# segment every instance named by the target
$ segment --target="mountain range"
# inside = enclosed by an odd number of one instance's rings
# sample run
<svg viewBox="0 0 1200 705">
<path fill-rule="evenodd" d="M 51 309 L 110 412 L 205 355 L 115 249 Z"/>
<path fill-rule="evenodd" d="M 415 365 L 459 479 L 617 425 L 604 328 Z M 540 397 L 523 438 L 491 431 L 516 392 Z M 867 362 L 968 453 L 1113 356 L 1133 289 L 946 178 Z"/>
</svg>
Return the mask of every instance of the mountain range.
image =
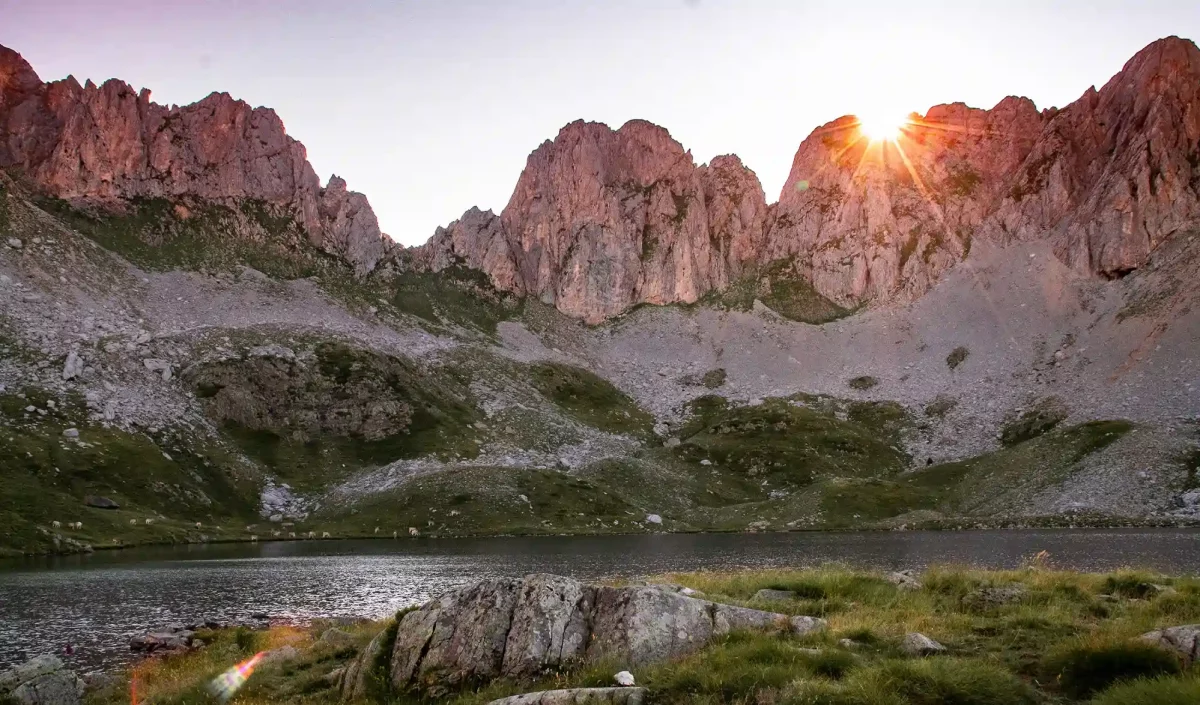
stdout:
<svg viewBox="0 0 1200 705">
<path fill-rule="evenodd" d="M 163 106 L 119 80 L 43 82 L 17 52 L 0 46 L 0 469 L 0 551 L 71 551 L 141 543 L 357 535 L 464 534 L 1192 522 L 1200 511 L 1200 316 L 1196 313 L 1200 212 L 1200 49 L 1173 36 L 1146 46 L 1105 84 L 1059 110 L 1011 96 L 987 111 L 954 102 L 911 115 L 896 140 L 868 140 L 852 115 L 821 126 L 800 143 L 780 197 L 770 204 L 756 174 L 732 154 L 701 164 L 663 128 L 637 119 L 618 128 L 577 120 L 533 150 L 503 211 L 469 210 L 418 247 L 401 247 L 381 232 L 368 200 L 335 175 L 323 184 L 277 114 L 217 92 L 187 107 Z"/>
</svg>

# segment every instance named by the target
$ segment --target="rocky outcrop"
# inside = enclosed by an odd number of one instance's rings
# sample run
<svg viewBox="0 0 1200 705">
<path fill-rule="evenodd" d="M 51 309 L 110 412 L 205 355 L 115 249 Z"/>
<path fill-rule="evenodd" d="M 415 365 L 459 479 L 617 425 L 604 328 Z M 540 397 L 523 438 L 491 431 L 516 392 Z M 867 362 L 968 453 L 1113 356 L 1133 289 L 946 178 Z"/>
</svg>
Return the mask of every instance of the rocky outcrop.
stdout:
<svg viewBox="0 0 1200 705">
<path fill-rule="evenodd" d="M 119 210 L 129 200 L 155 198 L 177 201 L 191 199 L 235 205 L 255 200 L 296 221 L 314 246 L 345 259 L 361 273 L 369 272 L 388 251 L 390 240 L 381 234 L 375 216 L 363 195 L 346 191 L 345 182 L 334 176 L 323 190 L 301 143 L 288 136 L 279 117 L 269 108 L 255 108 L 224 93 L 214 93 L 193 105 L 168 107 L 151 102 L 149 89 L 136 92 L 127 84 L 113 78 L 98 86 L 89 81 L 82 85 L 73 77 L 45 84 L 17 52 L 0 46 L 0 168 L 18 168 L 25 177 L 52 196 Z"/>
<path fill-rule="evenodd" d="M 901 293 L 916 294 L 925 290 L 940 273 L 967 255 L 972 234 L 999 200 L 1007 172 L 1017 169 L 1041 132 L 1042 118 L 1029 99 L 1007 98 L 990 111 L 969 108 L 962 104 L 935 106 L 924 116 L 912 116 L 896 141 L 870 141 L 859 131 L 857 118 L 848 116 L 821 127 L 801 144 L 770 222 L 764 254 L 768 260 L 796 259 L 816 290 L 844 306 Z"/>
<path fill-rule="evenodd" d="M 394 690 L 418 689 L 432 691 L 504 677 L 529 677 L 545 671 L 580 663 L 608 660 L 634 666 L 657 662 L 694 652 L 719 635 L 746 629 L 784 629 L 801 634 L 824 628 L 823 620 L 783 615 L 705 601 L 653 586 L 617 587 L 587 585 L 568 578 L 534 574 L 523 579 L 490 579 L 453 591 L 401 617 L 388 658 L 385 636 L 374 642 L 348 670 L 342 693 L 347 700 L 363 696 L 370 681 L 370 665 L 387 658 L 386 679 Z"/>
<path fill-rule="evenodd" d="M 183 379 L 194 386 L 208 416 L 217 422 L 255 431 L 264 431 L 307 442 L 324 436 L 353 437 L 366 441 L 376 441 L 405 432 L 414 417 L 412 401 L 402 394 L 414 372 L 399 359 L 358 350 L 326 345 L 299 357 L 289 349 L 280 346 L 257 348 L 243 357 L 196 364 L 183 372 Z"/>
<path fill-rule="evenodd" d="M 443 228 L 439 227 L 427 245 L 414 249 L 414 258 L 417 265 L 438 273 L 452 266 L 464 266 L 485 272 L 496 289 L 522 295 L 526 293 L 525 283 L 518 270 L 517 260 L 510 247 L 507 234 L 500 217 L 490 212 L 472 208 L 458 220 Z"/>
<path fill-rule="evenodd" d="M 1106 277 L 1119 276 L 1144 264 L 1152 250 L 1174 233 L 1200 224 L 1200 52 L 1191 41 L 1168 37 L 1142 50 L 1100 91 L 1092 89 L 1066 108 L 1039 111 L 1028 98 L 1007 97 L 988 111 L 950 103 L 911 117 L 896 141 L 869 141 L 851 115 L 822 126 L 801 143 L 778 203 L 768 208 L 757 178 L 735 156 L 723 156 L 702 167 L 663 128 L 633 120 L 615 131 L 596 123 L 574 122 L 532 153 L 506 209 L 498 216 L 473 210 L 434 237 L 417 258 L 436 270 L 455 262 L 486 271 L 497 289 L 538 297 L 569 314 L 595 323 L 641 303 L 690 302 L 745 275 L 763 273 L 780 261 L 811 282 L 816 291 L 843 306 L 916 298 L 967 255 L 981 237 L 1001 244 L 1030 239 L 1051 239 L 1060 258 L 1078 270 Z"/>
<path fill-rule="evenodd" d="M 1078 270 L 1107 277 L 1118 276 L 1144 265 L 1151 251 L 1172 234 L 1200 223 L 1200 145 L 1200 50 L 1190 41 L 1168 37 L 1141 50 L 1101 91 L 1091 89 L 1065 109 L 1038 112 L 1029 99 L 1008 97 L 988 111 L 959 104 L 936 106 L 923 116 L 914 115 L 896 142 L 869 142 L 858 130 L 855 118 L 846 117 L 820 128 L 801 145 L 769 225 L 765 250 L 767 259 L 797 258 L 818 292 L 846 306 L 874 299 L 911 298 L 925 292 L 941 273 L 967 256 L 973 239 L 988 238 L 999 243 L 1049 238 L 1060 258 Z"/>
<path fill-rule="evenodd" d="M 1142 635 L 1141 640 L 1179 654 L 1188 665 L 1200 659 L 1200 624 L 1170 627 L 1153 631 Z"/>
<path fill-rule="evenodd" d="M 0 700 L 10 700 L 21 705 L 76 705 L 82 701 L 85 684 L 74 672 L 66 668 L 62 661 L 55 656 L 43 655 L 8 670 L 0 673 Z"/>
<path fill-rule="evenodd" d="M 532 153 L 508 204 L 499 217 L 473 209 L 447 228 L 439 229 L 430 242 L 416 252 L 415 259 L 437 272 L 454 263 L 484 270 L 498 289 L 534 296 L 568 314 L 596 323 L 641 303 L 693 302 L 710 290 L 723 288 L 731 274 L 740 274 L 761 240 L 767 204 L 756 176 L 735 157 L 719 157 L 709 166 L 697 168 L 690 154 L 662 128 L 636 119 L 615 130 L 598 123 L 573 122 Z"/>
<path fill-rule="evenodd" d="M 1113 278 L 1144 265 L 1150 252 L 1172 234 L 1197 225 L 1200 208 L 1200 50 L 1190 41 L 1172 37 L 1154 42 L 1134 56 L 1101 90 L 1089 89 L 1079 100 L 1049 116 L 1044 130 L 1008 186 L 1003 202 L 988 225 L 988 232 L 1017 239 L 1052 238 L 1059 257 L 1076 268 Z"/>
</svg>

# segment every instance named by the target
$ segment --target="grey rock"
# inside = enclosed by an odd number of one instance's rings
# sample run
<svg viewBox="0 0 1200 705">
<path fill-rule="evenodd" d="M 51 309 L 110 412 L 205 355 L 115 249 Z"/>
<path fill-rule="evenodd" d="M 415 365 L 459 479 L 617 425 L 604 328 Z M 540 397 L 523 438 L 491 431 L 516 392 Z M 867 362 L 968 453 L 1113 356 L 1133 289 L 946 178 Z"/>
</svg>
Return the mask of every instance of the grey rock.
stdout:
<svg viewBox="0 0 1200 705">
<path fill-rule="evenodd" d="M 62 431 L 62 436 L 68 438 L 77 439 L 79 436 L 79 430 L 76 428 L 67 428 Z"/>
<path fill-rule="evenodd" d="M 794 591 L 777 589 L 768 589 L 762 589 L 755 593 L 752 600 L 759 601 L 786 601 L 796 599 L 797 595 Z"/>
<path fill-rule="evenodd" d="M 85 685 L 83 680 L 65 666 L 59 658 L 49 655 L 42 655 L 8 670 L 0 673 L 0 699 L 6 698 L 22 705 L 76 705 L 81 703 Z"/>
<path fill-rule="evenodd" d="M 922 585 L 911 570 L 903 570 L 889 573 L 885 576 L 885 580 L 895 585 L 902 590 L 918 590 L 922 588 Z"/>
<path fill-rule="evenodd" d="M 653 524 L 660 525 L 663 523 L 662 517 L 657 514 L 649 514 L 646 518 L 646 522 Z"/>
<path fill-rule="evenodd" d="M 920 633 L 914 632 L 906 634 L 901 645 L 902 650 L 909 655 L 918 656 L 928 655 L 947 651 L 945 646 L 934 640 Z"/>
<path fill-rule="evenodd" d="M 75 378 L 82 373 L 84 366 L 83 360 L 72 350 L 68 355 L 61 374 L 63 380 L 70 380 Z"/>
<path fill-rule="evenodd" d="M 349 633 L 336 627 L 333 627 L 323 632 L 318 640 L 318 644 L 330 646 L 335 648 L 353 645 L 355 638 Z"/>
<path fill-rule="evenodd" d="M 636 685 L 634 675 L 628 671 L 621 671 L 614 675 L 614 680 L 618 686 L 625 687 L 632 687 Z"/>
<path fill-rule="evenodd" d="M 1200 624 L 1194 624 L 1171 627 L 1146 633 L 1140 638 L 1144 641 L 1180 654 L 1190 664 L 1200 658 Z"/>
<path fill-rule="evenodd" d="M 272 344 L 268 345 L 255 347 L 249 350 L 248 357 L 269 358 L 276 358 L 291 361 L 296 359 L 296 354 L 292 349 L 278 344 Z"/>
<path fill-rule="evenodd" d="M 605 688 L 582 688 L 544 691 L 518 695 L 495 700 L 487 705 L 642 705 L 646 699 L 646 689 L 631 687 L 609 687 Z"/>
<path fill-rule="evenodd" d="M 985 587 L 976 589 L 963 596 L 962 602 L 965 607 L 972 609 L 981 609 L 1017 603 L 1024 599 L 1028 592 L 1025 586 L 1017 584 L 993 587 Z"/>
<path fill-rule="evenodd" d="M 385 644 L 387 640 L 388 630 L 386 629 L 377 634 L 358 657 L 352 660 L 347 664 L 341 677 L 342 686 L 341 691 L 343 701 L 359 700 L 365 697 L 369 692 L 372 679 L 372 668 L 383 654 Z"/>
<path fill-rule="evenodd" d="M 825 629 L 828 623 L 825 619 L 808 616 L 793 616 L 790 620 L 791 629 L 794 634 L 800 636 Z"/>
<path fill-rule="evenodd" d="M 522 579 L 489 579 L 448 593 L 403 616 L 398 624 L 387 677 L 397 691 L 419 687 L 433 691 L 469 682 L 484 682 L 499 677 L 527 677 L 576 663 L 591 663 L 612 660 L 633 666 L 659 662 L 687 655 L 703 647 L 715 636 L 743 629 L 775 629 L 803 633 L 825 627 L 824 620 L 796 617 L 696 599 L 660 586 L 593 586 L 568 578 L 549 575 L 532 575 Z M 357 682 L 357 671 L 368 657 L 362 656 L 347 672 L 343 695 L 350 699 L 364 692 Z"/>
<path fill-rule="evenodd" d="M 107 497 L 90 495 L 85 498 L 85 504 L 90 507 L 115 510 L 120 508 L 120 506 L 117 502 Z"/>
<path fill-rule="evenodd" d="M 263 665 L 282 664 L 296 660 L 300 656 L 300 652 L 293 645 L 286 645 L 281 647 L 265 652 L 260 663 Z"/>
<path fill-rule="evenodd" d="M 130 641 L 130 650 L 136 652 L 153 653 L 165 651 L 177 651 L 189 649 L 194 633 L 188 630 L 179 629 L 157 632 L 153 632 L 134 637 Z"/>
<path fill-rule="evenodd" d="M 14 237 L 10 237 L 7 241 L 8 246 L 14 249 L 20 249 L 23 247 L 23 243 L 21 239 Z"/>
</svg>

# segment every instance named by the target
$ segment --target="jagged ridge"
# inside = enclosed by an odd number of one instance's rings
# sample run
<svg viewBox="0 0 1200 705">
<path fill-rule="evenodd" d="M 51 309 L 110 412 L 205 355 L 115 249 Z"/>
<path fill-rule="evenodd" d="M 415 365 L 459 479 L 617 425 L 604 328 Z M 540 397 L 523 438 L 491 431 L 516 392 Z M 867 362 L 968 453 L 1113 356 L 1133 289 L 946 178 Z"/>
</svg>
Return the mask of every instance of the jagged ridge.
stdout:
<svg viewBox="0 0 1200 705">
<path fill-rule="evenodd" d="M 1029 99 L 1009 97 L 988 111 L 955 104 L 936 106 L 912 120 L 897 143 L 870 143 L 860 136 L 854 117 L 840 118 L 814 131 L 800 146 L 778 203 L 768 207 L 756 176 L 731 155 L 701 167 L 664 129 L 635 119 L 615 131 L 599 123 L 573 122 L 533 152 L 506 208 L 499 216 L 472 209 L 415 251 L 417 262 L 436 271 L 455 261 L 485 271 L 498 289 L 536 296 L 569 314 L 595 323 L 642 303 L 692 302 L 742 276 L 783 260 L 791 263 L 823 295 L 842 305 L 918 296 L 969 253 L 973 238 L 1001 242 L 1049 239 L 1060 259 L 1079 270 L 1113 278 L 1137 269 L 1162 242 L 1200 219 L 1197 173 L 1200 156 L 1200 50 L 1190 41 L 1170 36 L 1140 51 L 1098 92 L 1093 88 L 1065 109 L 1039 111 Z"/>
<path fill-rule="evenodd" d="M 334 175 L 323 189 L 301 143 L 287 135 L 281 119 L 269 108 L 255 108 L 224 93 L 214 93 L 194 104 L 170 108 L 151 102 L 148 88 L 137 92 L 121 80 L 111 79 L 98 86 L 89 80 L 83 86 L 73 77 L 44 84 L 19 53 L 0 45 L 0 169 L 17 170 L 46 194 L 72 202 L 121 211 L 130 199 L 163 198 L 177 202 L 188 198 L 235 205 L 251 200 L 264 202 L 297 222 L 313 246 L 346 260 L 360 275 L 371 271 L 390 249 L 392 241 L 380 232 L 377 220 L 365 196 L 347 190 L 345 181 Z"/>
</svg>

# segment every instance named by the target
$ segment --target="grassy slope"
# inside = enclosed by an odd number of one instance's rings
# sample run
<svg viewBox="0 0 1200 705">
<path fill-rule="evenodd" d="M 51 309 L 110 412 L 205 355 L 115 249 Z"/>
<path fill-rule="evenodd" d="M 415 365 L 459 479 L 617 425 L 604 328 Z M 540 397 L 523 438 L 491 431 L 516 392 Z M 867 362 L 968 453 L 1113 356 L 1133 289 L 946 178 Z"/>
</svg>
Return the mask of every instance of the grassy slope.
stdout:
<svg viewBox="0 0 1200 705">
<path fill-rule="evenodd" d="M 750 311 L 756 299 L 783 317 L 794 321 L 813 324 L 825 323 L 851 315 L 853 310 L 842 307 L 818 293 L 806 279 L 795 273 L 791 264 L 786 261 L 778 261 L 764 267 L 759 271 L 749 273 L 730 283 L 725 290 L 710 292 L 701 299 L 700 304 L 717 308 L 744 311 Z"/>
<path fill-rule="evenodd" d="M 61 545 L 76 541 L 104 548 L 137 543 L 199 541 L 202 535 L 211 539 L 246 538 L 236 527 L 255 513 L 258 473 L 216 444 L 180 435 L 161 434 L 153 436 L 87 424 L 85 408 L 77 398 L 52 398 L 37 389 L 0 395 L 0 553 L 56 550 L 55 533 Z M 88 495 L 106 496 L 121 505 L 117 511 L 84 506 Z M 62 436 L 68 427 L 79 431 L 77 440 Z M 46 416 L 24 410 L 30 405 L 47 411 Z M 81 530 L 67 529 L 66 523 L 83 522 Z M 54 520 L 65 526 L 52 530 Z"/>
<path fill-rule="evenodd" d="M 1006 437 L 1009 448 L 974 459 L 904 474 L 910 463 L 900 440 L 911 420 L 896 404 L 854 402 L 804 395 L 769 400 L 757 407 L 731 407 L 716 395 L 697 399 L 678 448 L 662 449 L 652 431 L 654 419 L 610 383 L 587 370 L 552 362 L 523 367 L 513 363 L 499 373 L 528 381 L 564 415 L 584 425 L 641 439 L 647 446 L 631 456 L 599 462 L 570 474 L 530 468 L 461 468 L 419 480 L 373 499 L 354 514 L 322 517 L 335 534 L 371 535 L 380 524 L 402 531 L 412 524 L 437 533 L 470 534 L 613 531 L 651 513 L 663 515 L 667 529 L 830 528 L 895 524 L 936 525 L 937 517 L 994 516 L 1008 508 L 1002 499 L 1023 482 L 1045 486 L 1068 477 L 1077 459 L 1106 445 L 1128 429 L 1118 422 L 1062 430 L 1041 417 L 1016 419 Z M 58 200 L 41 204 L 71 226 L 140 265 L 152 269 L 226 268 L 244 262 L 282 278 L 314 275 L 331 294 L 355 310 L 377 305 L 379 316 L 421 321 L 427 327 L 471 339 L 487 339 L 501 320 L 522 315 L 523 304 L 494 290 L 482 274 L 455 266 L 437 275 L 408 272 L 358 280 L 339 262 L 310 249 L 292 223 L 263 204 L 249 203 L 239 209 L 191 206 L 183 218 L 170 202 L 134 201 L 124 215 L 81 212 Z M 226 427 L 226 438 L 260 468 L 304 491 L 318 492 L 355 471 L 397 459 L 432 455 L 442 460 L 473 457 L 498 429 L 480 430 L 482 416 L 467 389 L 474 377 L 496 374 L 465 358 L 433 369 L 342 346 L 322 346 L 318 367 L 332 379 L 350 381 L 386 368 L 388 394 L 416 409 L 413 423 L 406 433 L 372 442 L 350 436 L 299 437 L 285 429 Z M 850 313 L 818 297 L 784 266 L 774 266 L 734 284 L 710 304 L 747 309 L 756 297 L 794 320 L 821 322 Z M 84 428 L 119 455 L 153 460 L 132 462 L 166 486 L 196 482 L 189 468 L 172 461 L 159 468 L 153 439 Z M 61 502 L 37 490 L 52 477 L 44 470 L 12 475 L 10 494 L 35 509 L 23 512 L 39 524 L 78 505 L 78 482 Z M 213 515 L 244 517 L 253 498 L 245 487 L 227 488 L 201 464 L 198 480 L 208 494 L 227 497 Z M 552 450 L 544 436 L 555 434 L 534 413 L 497 423 L 517 430 L 522 447 Z M 49 427 L 4 441 L 33 447 L 53 468 L 61 429 Z M 188 526 L 197 510 L 177 500 L 154 508 Z M 13 519 L 24 527 L 8 545 L 43 545 L 28 519 Z M 17 359 L 28 353 L 0 327 L 0 353 Z M 530 499 L 529 511 L 512 512 L 511 501 L 523 493 Z M 104 476 L 103 461 L 76 458 L 65 463 L 81 468 L 92 462 Z M 271 247 L 246 246 L 245 236 L 272 242 Z M 722 380 L 715 374 L 697 382 L 717 387 Z M 463 494 L 471 495 L 470 506 L 458 507 Z M 128 530 L 117 540 L 138 538 Z"/>
<path fill-rule="evenodd" d="M 530 381 L 536 389 L 565 412 L 580 422 L 611 433 L 626 434 L 648 440 L 653 438 L 654 417 L 641 408 L 631 399 L 608 381 L 585 369 L 556 362 L 541 362 L 531 366 L 529 371 Z"/>
<path fill-rule="evenodd" d="M 772 633 L 737 633 L 716 640 L 698 653 L 676 661 L 632 669 L 655 703 L 760 703 L 840 705 L 1019 705 L 1052 704 L 1137 705 L 1194 703 L 1200 692 L 1200 671 L 1190 670 L 1173 654 L 1139 643 L 1138 635 L 1165 626 L 1200 621 L 1200 580 L 1132 571 L 1109 574 L 1082 574 L 1048 569 L 1036 563 L 1025 569 L 999 572 L 935 567 L 920 577 L 923 588 L 904 592 L 877 575 L 834 568 L 670 575 L 664 578 L 701 590 L 712 600 L 791 614 L 823 615 L 829 622 L 829 630 L 801 637 Z M 292 663 L 260 668 L 233 701 L 239 703 L 336 703 L 338 689 L 324 677 L 348 661 L 386 622 L 354 628 L 351 641 L 338 650 L 315 640 L 327 624 L 304 630 L 280 627 L 261 634 L 209 634 L 210 646 L 194 654 L 147 661 L 117 683 L 89 698 L 92 705 L 127 702 L 130 676 L 136 676 L 140 693 L 162 705 L 213 702 L 203 687 L 223 669 L 256 651 L 291 642 L 300 652 Z M 574 668 L 525 681 L 503 680 L 431 698 L 385 692 L 367 702 L 480 705 L 498 697 L 553 688 L 611 685 L 612 674 L 630 665 L 616 662 Z M 967 597 L 981 587 L 1021 585 L 1026 592 L 1014 603 L 983 606 Z M 905 634 L 916 630 L 945 645 L 947 653 L 926 657 L 907 656 L 899 646 Z M 795 600 L 753 602 L 754 592 L 769 587 L 796 591 Z M 1174 590 L 1149 596 L 1150 585 L 1168 585 Z"/>
</svg>

